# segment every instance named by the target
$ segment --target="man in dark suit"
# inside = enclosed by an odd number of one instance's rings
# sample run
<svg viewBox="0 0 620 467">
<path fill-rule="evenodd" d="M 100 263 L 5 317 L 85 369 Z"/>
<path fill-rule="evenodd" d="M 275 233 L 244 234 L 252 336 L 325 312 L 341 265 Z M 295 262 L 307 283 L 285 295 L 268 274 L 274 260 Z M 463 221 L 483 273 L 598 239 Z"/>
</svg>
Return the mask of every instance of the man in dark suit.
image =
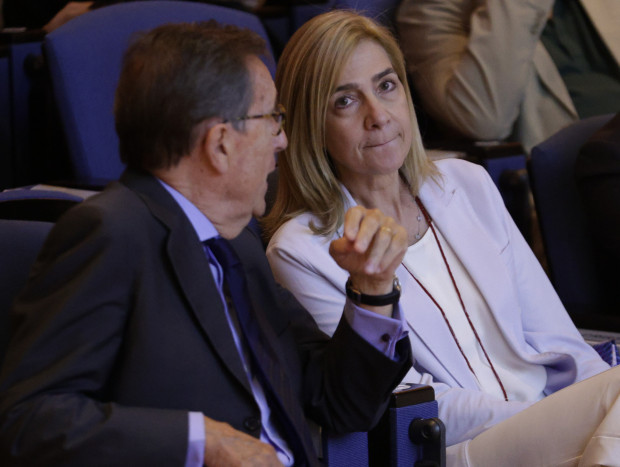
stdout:
<svg viewBox="0 0 620 467">
<path fill-rule="evenodd" d="M 593 135 L 582 147 L 577 158 L 575 170 L 577 184 L 586 212 L 592 237 L 604 293 L 610 310 L 615 312 L 620 304 L 620 291 L 618 287 L 620 283 L 620 125 L 620 112 Z"/>
<path fill-rule="evenodd" d="M 391 392 L 411 365 L 410 346 L 399 317 L 398 295 L 393 273 L 406 249 L 406 231 L 381 213 L 360 208 L 347 212 L 344 237 L 331 243 L 335 260 L 350 273 L 351 287 L 363 292 L 347 302 L 340 328 L 330 340 L 288 292 L 275 285 L 258 237 L 246 228 L 251 216 L 263 214 L 267 175 L 275 168 L 274 154 L 287 146 L 274 83 L 259 56 L 264 53 L 264 42 L 251 32 L 212 23 L 164 25 L 140 37 L 126 53 L 116 98 L 115 115 L 122 157 L 128 168 L 120 180 L 66 214 L 52 231 L 13 310 L 15 328 L 0 382 L 0 465 L 242 465 L 317 465 L 305 415 L 334 432 L 368 429 L 378 419 Z"/>
</svg>

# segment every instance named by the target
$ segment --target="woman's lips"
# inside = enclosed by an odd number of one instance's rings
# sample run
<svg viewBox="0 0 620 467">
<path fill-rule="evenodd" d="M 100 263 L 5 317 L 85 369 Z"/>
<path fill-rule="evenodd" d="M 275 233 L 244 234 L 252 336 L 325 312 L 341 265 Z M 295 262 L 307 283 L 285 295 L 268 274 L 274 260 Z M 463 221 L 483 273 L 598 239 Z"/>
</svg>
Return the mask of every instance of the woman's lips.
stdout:
<svg viewBox="0 0 620 467">
<path fill-rule="evenodd" d="M 398 137 L 396 136 L 395 136 L 387 140 L 377 143 L 370 143 L 365 146 L 365 148 L 374 148 L 383 146 L 388 144 L 393 141 Z"/>
</svg>

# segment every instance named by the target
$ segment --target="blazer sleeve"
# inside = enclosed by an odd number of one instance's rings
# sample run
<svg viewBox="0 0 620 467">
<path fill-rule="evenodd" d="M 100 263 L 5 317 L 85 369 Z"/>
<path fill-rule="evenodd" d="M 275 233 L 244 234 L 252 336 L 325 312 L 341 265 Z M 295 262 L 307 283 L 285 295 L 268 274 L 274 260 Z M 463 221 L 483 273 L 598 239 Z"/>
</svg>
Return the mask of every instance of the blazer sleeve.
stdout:
<svg viewBox="0 0 620 467">
<path fill-rule="evenodd" d="M 311 313 L 319 328 L 330 336 L 334 334 L 342 316 L 344 298 L 343 293 L 348 274 L 343 270 L 336 266 L 328 251 L 328 244 L 332 239 L 315 236 L 301 219 L 295 218 L 290 221 L 281 228 L 271 240 L 267 249 L 267 257 L 276 280 L 285 288 L 291 291 L 303 306 Z"/>
<path fill-rule="evenodd" d="M 122 405 L 110 400 L 107 386 L 113 377 L 115 359 L 121 350 L 130 308 L 132 286 L 136 278 L 134 259 L 141 249 L 131 234 L 132 223 L 115 228 L 108 228 L 95 209 L 78 206 L 53 228 L 33 269 L 25 290 L 17 300 L 13 308 L 14 332 L 6 357 L 0 387 L 0 465 L 31 465 L 34 458 L 38 465 L 127 465 L 184 465 L 188 434 L 188 413 L 183 410 L 168 410 Z"/>
<path fill-rule="evenodd" d="M 554 0 L 493 0 L 464 2 L 457 0 L 405 0 L 398 11 L 397 22 L 401 44 L 413 82 L 426 111 L 443 124 L 469 138 L 487 140 L 506 139 L 512 132 L 513 126 L 518 116 L 528 81 L 533 78 L 534 69 L 533 60 L 534 52 Z"/>
</svg>

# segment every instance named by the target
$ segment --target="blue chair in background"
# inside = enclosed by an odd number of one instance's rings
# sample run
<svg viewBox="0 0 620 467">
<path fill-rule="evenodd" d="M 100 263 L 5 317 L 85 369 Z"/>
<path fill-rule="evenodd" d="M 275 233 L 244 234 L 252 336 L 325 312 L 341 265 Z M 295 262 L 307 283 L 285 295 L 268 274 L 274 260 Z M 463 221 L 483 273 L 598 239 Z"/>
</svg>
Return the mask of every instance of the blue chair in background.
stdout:
<svg viewBox="0 0 620 467">
<path fill-rule="evenodd" d="M 43 189 L 20 188 L 18 189 L 0 192 L 0 219 L 24 220 L 54 222 L 67 210 L 84 200 L 84 197 L 62 191 Z"/>
<path fill-rule="evenodd" d="M 0 190 L 20 184 L 29 183 L 31 179 L 31 172 L 36 169 L 36 152 L 38 141 L 33 137 L 34 129 L 41 120 L 42 115 L 35 115 L 41 107 L 41 103 L 37 102 L 33 90 L 41 91 L 40 77 L 33 73 L 34 64 L 30 62 L 33 57 L 41 55 L 41 46 L 44 32 L 38 31 L 0 31 Z"/>
<path fill-rule="evenodd" d="M 270 35 L 274 47 L 278 56 L 290 38 L 300 26 L 313 17 L 330 10 L 337 9 L 346 9 L 355 11 L 375 19 L 394 30 L 394 25 L 396 9 L 401 0 L 294 0 L 285 2 L 280 0 L 272 2 L 267 2 L 266 6 L 260 9 L 258 13 Z"/>
<path fill-rule="evenodd" d="M 601 305 L 604 301 L 594 257 L 591 238 L 587 230 L 587 222 L 585 212 L 577 190 L 574 172 L 576 158 L 581 147 L 593 133 L 605 124 L 612 116 L 606 115 L 581 120 L 561 130 L 532 149 L 529 164 L 529 172 L 551 280 L 561 300 L 577 326 L 583 328 L 620 332 L 620 316 L 606 315 Z"/>
<path fill-rule="evenodd" d="M 25 284 L 30 269 L 46 237 L 54 223 L 65 211 L 83 200 L 81 197 L 59 191 L 31 189 L 18 189 L 9 191 L 0 192 L 0 336 L 0 365 L 10 336 L 9 325 L 9 309 L 14 298 Z"/>
<path fill-rule="evenodd" d="M 11 89 L 10 66 L 10 49 L 8 45 L 0 43 L 0 189 L 11 186 L 12 180 L 12 140 L 11 117 Z"/>
<path fill-rule="evenodd" d="M 82 197 L 60 191 L 50 190 L 28 189 L 24 188 L 8 191 L 0 192 L 0 338 L 0 364 L 1 364 L 9 337 L 9 309 L 14 298 L 25 284 L 30 269 L 46 237 L 56 220 L 67 210 L 82 201 Z"/>
<path fill-rule="evenodd" d="M 23 220 L 14 220 L 0 219 L 0 268 L 0 321 L 0 363 L 1 365 L 9 338 L 9 308 L 14 298 L 24 286 L 31 267 L 46 237 L 53 225 L 51 222 L 46 222 Z"/>
<path fill-rule="evenodd" d="M 114 128 L 113 105 L 115 89 L 120 73 L 122 57 L 134 33 L 172 22 L 192 22 L 213 19 L 223 23 L 233 24 L 254 30 L 269 43 L 267 35 L 260 20 L 254 15 L 238 10 L 195 2 L 154 0 L 146 2 L 132 2 L 116 4 L 91 11 L 69 22 L 46 36 L 44 43 L 45 54 L 51 76 L 53 90 L 67 141 L 75 177 L 79 180 L 98 185 L 104 180 L 118 179 L 124 167 L 120 160 L 118 149 L 118 139 Z M 275 72 L 275 63 L 269 46 L 270 55 L 264 59 L 271 72 Z"/>
<path fill-rule="evenodd" d="M 370 17 L 393 29 L 396 10 L 401 0 L 330 0 L 312 5 L 300 5 L 293 8 L 292 18 L 293 24 L 293 31 L 300 27 L 304 23 L 313 17 L 317 15 L 333 9 L 344 9 L 353 10 Z"/>
</svg>

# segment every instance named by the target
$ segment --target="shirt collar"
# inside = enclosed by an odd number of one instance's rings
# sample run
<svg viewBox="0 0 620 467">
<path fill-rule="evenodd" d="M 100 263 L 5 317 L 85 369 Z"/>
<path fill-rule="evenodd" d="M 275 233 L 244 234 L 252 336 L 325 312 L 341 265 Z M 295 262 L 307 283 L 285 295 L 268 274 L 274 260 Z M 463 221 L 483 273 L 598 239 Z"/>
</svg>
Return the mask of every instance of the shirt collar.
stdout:
<svg viewBox="0 0 620 467">
<path fill-rule="evenodd" d="M 220 235 L 217 230 L 209 219 L 192 203 L 183 195 L 175 189 L 161 180 L 157 179 L 160 184 L 169 192 L 185 214 L 196 232 L 201 242 Z"/>
</svg>

